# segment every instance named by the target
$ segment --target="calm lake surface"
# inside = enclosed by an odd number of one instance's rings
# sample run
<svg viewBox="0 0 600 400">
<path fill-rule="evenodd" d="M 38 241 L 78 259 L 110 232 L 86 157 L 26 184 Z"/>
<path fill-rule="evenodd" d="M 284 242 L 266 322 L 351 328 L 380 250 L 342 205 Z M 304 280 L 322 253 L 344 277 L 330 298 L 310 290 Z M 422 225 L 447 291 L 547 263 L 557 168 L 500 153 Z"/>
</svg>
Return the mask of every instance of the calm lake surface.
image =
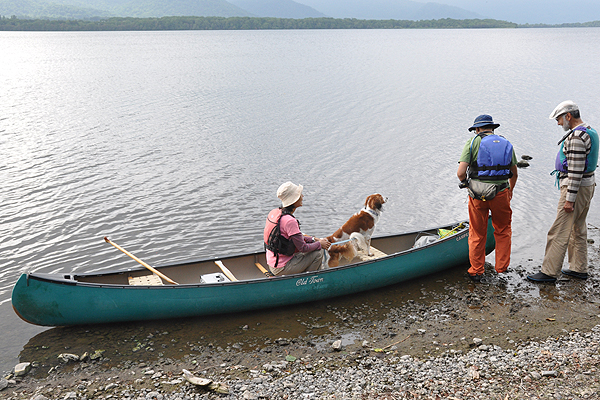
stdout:
<svg viewBox="0 0 600 400">
<path fill-rule="evenodd" d="M 467 130 L 476 116 L 488 112 L 501 127 L 497 130 L 512 142 L 518 155 L 532 155 L 531 167 L 521 170 L 513 200 L 513 264 L 540 265 L 547 231 L 554 218 L 558 192 L 550 175 L 562 130 L 547 117 L 557 103 L 570 98 L 580 105 L 584 121 L 600 127 L 599 87 L 600 28 L 580 29 L 464 30 L 373 30 L 110 32 L 44 33 L 0 32 L 0 182 L 0 371 L 7 371 L 19 362 L 19 354 L 30 339 L 43 332 L 50 338 L 64 331 L 27 325 L 14 314 L 10 301 L 11 289 L 21 272 L 87 272 L 135 266 L 135 262 L 101 240 L 106 235 L 151 265 L 262 249 L 261 237 L 266 213 L 279 204 L 275 194 L 278 185 L 288 180 L 305 185 L 304 207 L 297 212 L 305 233 L 328 236 L 361 207 L 366 196 L 377 191 L 390 198 L 375 234 L 388 234 L 435 226 L 467 218 L 466 192 L 458 189 L 455 173 L 460 150 L 471 135 Z M 598 200 L 593 201 L 588 223 L 600 227 Z M 169 321 L 154 324 L 169 331 Z M 463 278 L 461 269 L 454 272 L 458 281 Z M 226 318 L 224 324 L 241 325 Z"/>
</svg>

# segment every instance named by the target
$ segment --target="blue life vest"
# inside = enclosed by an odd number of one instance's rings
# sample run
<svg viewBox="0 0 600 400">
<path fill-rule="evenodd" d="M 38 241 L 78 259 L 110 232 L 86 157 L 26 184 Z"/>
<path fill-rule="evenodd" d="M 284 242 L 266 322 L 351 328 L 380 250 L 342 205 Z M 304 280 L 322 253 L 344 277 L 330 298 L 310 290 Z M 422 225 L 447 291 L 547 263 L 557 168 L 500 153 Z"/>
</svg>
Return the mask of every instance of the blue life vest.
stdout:
<svg viewBox="0 0 600 400">
<path fill-rule="evenodd" d="M 555 162 L 555 170 L 564 173 L 568 173 L 568 168 L 566 156 L 564 152 L 564 141 L 572 132 L 577 131 L 585 132 L 590 136 L 591 144 L 590 152 L 586 155 L 586 161 L 584 173 L 587 173 L 595 171 L 597 167 L 598 159 L 599 142 L 598 133 L 592 128 L 587 128 L 584 126 L 578 126 L 566 135 L 560 142 L 560 148 L 557 154 Z"/>
<path fill-rule="evenodd" d="M 482 137 L 476 161 L 471 161 L 470 166 L 470 173 L 468 177 L 483 180 L 505 180 L 513 176 L 510 170 L 513 157 L 513 146 L 508 140 L 501 136 L 495 134 L 485 135 L 481 132 L 478 136 Z M 471 155 L 473 142 L 477 136 L 475 136 L 471 142 Z"/>
</svg>

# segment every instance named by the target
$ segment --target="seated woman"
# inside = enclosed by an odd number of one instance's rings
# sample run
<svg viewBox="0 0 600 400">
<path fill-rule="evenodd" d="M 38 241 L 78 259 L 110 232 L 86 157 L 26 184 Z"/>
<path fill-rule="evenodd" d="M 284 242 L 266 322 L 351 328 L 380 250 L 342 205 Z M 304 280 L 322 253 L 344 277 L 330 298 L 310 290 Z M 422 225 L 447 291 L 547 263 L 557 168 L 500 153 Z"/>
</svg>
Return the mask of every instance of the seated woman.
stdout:
<svg viewBox="0 0 600 400">
<path fill-rule="evenodd" d="M 282 201 L 282 206 L 271 211 L 267 218 L 264 231 L 264 241 L 266 252 L 267 263 L 271 272 L 275 275 L 285 275 L 309 271 L 316 271 L 321 267 L 323 260 L 323 254 L 321 250 L 330 248 L 330 242 L 326 239 L 320 239 L 302 234 L 299 227 L 299 222 L 293 215 L 296 209 L 303 205 L 302 185 L 296 185 L 291 182 L 287 182 L 278 187 L 277 196 Z"/>
</svg>

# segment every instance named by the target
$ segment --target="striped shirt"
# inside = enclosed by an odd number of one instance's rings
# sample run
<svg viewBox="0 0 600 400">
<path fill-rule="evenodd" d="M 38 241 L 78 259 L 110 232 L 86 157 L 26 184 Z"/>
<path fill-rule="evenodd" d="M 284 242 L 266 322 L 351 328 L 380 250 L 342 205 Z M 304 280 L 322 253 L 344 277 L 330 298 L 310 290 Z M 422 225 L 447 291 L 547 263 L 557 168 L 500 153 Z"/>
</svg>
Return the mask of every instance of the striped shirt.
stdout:
<svg viewBox="0 0 600 400">
<path fill-rule="evenodd" d="M 585 132 L 576 130 L 565 139 L 563 150 L 565 154 L 567 162 L 567 167 L 568 173 L 560 173 L 560 182 L 561 186 L 567 186 L 567 192 L 566 201 L 574 203 L 580 186 L 591 186 L 595 184 L 595 179 L 594 172 L 584 173 L 586 166 L 586 158 L 590 151 L 592 143 L 589 135 Z M 590 129 L 589 125 L 581 124 L 579 126 L 585 126 Z"/>
</svg>

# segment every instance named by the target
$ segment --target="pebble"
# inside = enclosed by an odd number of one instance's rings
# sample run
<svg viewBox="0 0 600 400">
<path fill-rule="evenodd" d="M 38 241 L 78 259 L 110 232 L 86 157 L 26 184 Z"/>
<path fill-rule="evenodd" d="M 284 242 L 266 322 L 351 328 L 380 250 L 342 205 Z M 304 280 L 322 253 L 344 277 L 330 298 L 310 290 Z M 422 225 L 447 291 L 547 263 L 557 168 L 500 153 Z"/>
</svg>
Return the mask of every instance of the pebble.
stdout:
<svg viewBox="0 0 600 400">
<path fill-rule="evenodd" d="M 64 354 L 59 354 L 58 357 L 62 362 L 66 363 L 74 361 L 79 361 L 80 359 L 81 358 L 77 355 L 68 353 L 62 353 Z"/>
<path fill-rule="evenodd" d="M 556 371 L 542 371 L 541 374 L 541 376 L 548 377 L 556 377 L 558 376 L 558 372 Z"/>
</svg>

